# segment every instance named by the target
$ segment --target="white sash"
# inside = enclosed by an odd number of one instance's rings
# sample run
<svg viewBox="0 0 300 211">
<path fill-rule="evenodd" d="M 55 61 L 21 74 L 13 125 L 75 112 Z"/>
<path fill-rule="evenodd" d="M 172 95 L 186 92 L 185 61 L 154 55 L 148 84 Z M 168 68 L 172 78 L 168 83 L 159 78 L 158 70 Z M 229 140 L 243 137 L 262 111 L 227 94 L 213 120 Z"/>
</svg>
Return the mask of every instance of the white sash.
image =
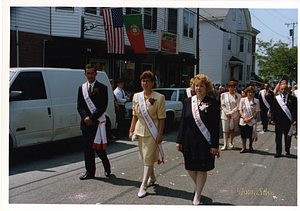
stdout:
<svg viewBox="0 0 300 211">
<path fill-rule="evenodd" d="M 256 126 L 257 126 L 256 119 L 253 118 L 251 121 L 253 125 L 252 138 L 252 140 L 250 141 L 254 142 L 255 140 L 255 143 L 258 139 L 257 135 Z M 245 98 L 246 112 L 247 112 L 249 117 L 251 117 L 253 114 L 250 103 L 247 97 Z M 254 97 L 253 99 L 253 104 L 254 102 Z"/>
<path fill-rule="evenodd" d="M 270 107 L 270 106 L 265 97 L 266 93 L 266 90 L 265 89 L 261 91 L 261 96 L 263 101 L 265 105 L 268 109 L 267 118 L 270 119 L 271 118 Z"/>
<path fill-rule="evenodd" d="M 192 97 L 191 91 L 193 90 L 190 88 L 186 88 L 187 97 L 189 98 Z"/>
<path fill-rule="evenodd" d="M 145 104 L 144 92 L 140 92 L 138 95 L 138 99 L 140 111 L 148 129 L 149 129 L 150 133 L 154 139 L 155 141 L 157 138 L 158 134 L 158 130 L 147 109 L 146 102 Z M 156 144 L 156 149 L 157 162 L 158 164 L 163 163 L 164 163 L 164 155 L 162 147 L 162 143 L 158 144 Z"/>
<path fill-rule="evenodd" d="M 103 150 L 106 149 L 107 141 L 105 123 L 106 125 L 106 121 L 105 114 L 102 115 L 102 116 L 98 118 L 98 122 L 99 120 L 98 126 L 94 140 L 93 147 L 94 149 L 101 150 L 101 141 L 103 144 Z M 83 97 L 91 113 L 93 113 L 96 111 L 96 107 L 93 102 L 89 96 L 88 91 L 88 82 L 87 82 L 82 85 L 82 91 Z"/>
<path fill-rule="evenodd" d="M 196 95 L 191 98 L 192 102 L 191 104 L 192 108 L 192 112 L 195 122 L 198 127 L 200 131 L 206 139 L 209 144 L 211 145 L 211 135 L 203 122 L 200 116 L 199 107 L 198 109 L 197 101 L 197 97 Z"/>
<path fill-rule="evenodd" d="M 236 113 L 232 115 L 230 119 L 229 130 L 230 133 L 234 132 L 234 118 L 235 120 L 238 116 L 238 112 L 236 112 Z M 229 96 L 230 98 L 230 94 L 229 92 L 225 94 L 225 104 L 227 109 L 228 107 L 229 112 L 233 111 L 231 110 L 230 101 Z"/>
<path fill-rule="evenodd" d="M 292 115 L 290 111 L 287 106 L 283 100 L 282 96 L 280 95 L 278 95 L 275 97 L 282 110 L 283 110 L 291 122 L 291 126 L 289 131 L 287 135 L 289 139 L 292 135 L 293 131 L 294 128 Z"/>
</svg>

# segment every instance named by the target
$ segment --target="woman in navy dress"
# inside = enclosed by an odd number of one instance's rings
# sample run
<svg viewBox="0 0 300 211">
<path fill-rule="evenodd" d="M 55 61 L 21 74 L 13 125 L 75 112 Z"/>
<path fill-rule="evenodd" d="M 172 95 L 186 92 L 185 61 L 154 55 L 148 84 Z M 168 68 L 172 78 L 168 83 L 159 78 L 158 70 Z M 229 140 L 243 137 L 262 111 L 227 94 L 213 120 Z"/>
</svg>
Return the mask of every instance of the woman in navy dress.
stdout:
<svg viewBox="0 0 300 211">
<path fill-rule="evenodd" d="M 193 84 L 193 89 L 196 93 L 195 97 L 184 99 L 182 114 L 176 146 L 178 150 L 182 152 L 185 160 L 185 167 L 196 186 L 193 201 L 193 205 L 200 205 L 201 193 L 206 181 L 207 175 L 207 171 L 214 169 L 215 156 L 219 151 L 219 138 L 220 116 L 220 109 L 218 101 L 214 98 L 207 96 L 207 93 L 212 90 L 212 85 L 210 79 L 205 75 L 196 75 Z M 202 121 L 201 125 L 197 125 L 194 117 L 197 112 L 196 109 L 200 112 L 198 112 Z M 193 113 L 192 105 L 196 108 Z M 205 125 L 203 130 L 203 124 Z"/>
</svg>

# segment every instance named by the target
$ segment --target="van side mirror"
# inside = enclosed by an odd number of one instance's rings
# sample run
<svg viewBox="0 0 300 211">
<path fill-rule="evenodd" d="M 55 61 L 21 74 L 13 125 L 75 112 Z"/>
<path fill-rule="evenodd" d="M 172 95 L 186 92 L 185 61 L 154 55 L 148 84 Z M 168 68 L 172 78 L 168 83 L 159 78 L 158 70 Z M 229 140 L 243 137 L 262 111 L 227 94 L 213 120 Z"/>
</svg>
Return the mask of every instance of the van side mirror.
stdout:
<svg viewBox="0 0 300 211">
<path fill-rule="evenodd" d="M 21 91 L 11 91 L 9 97 L 9 101 L 16 101 L 23 100 L 24 98 L 24 93 Z"/>
</svg>

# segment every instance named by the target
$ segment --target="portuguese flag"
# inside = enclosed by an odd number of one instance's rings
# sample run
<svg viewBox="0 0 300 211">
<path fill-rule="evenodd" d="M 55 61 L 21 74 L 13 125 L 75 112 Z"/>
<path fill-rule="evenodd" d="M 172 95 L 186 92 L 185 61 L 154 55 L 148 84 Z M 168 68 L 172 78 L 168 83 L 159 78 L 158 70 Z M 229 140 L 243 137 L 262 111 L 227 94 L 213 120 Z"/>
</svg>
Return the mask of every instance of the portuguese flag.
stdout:
<svg viewBox="0 0 300 211">
<path fill-rule="evenodd" d="M 125 23 L 126 32 L 130 42 L 135 54 L 146 54 L 147 52 L 145 46 L 144 36 L 143 32 L 142 15 L 140 14 L 135 14 L 133 15 L 124 15 L 123 17 L 124 25 Z"/>
</svg>

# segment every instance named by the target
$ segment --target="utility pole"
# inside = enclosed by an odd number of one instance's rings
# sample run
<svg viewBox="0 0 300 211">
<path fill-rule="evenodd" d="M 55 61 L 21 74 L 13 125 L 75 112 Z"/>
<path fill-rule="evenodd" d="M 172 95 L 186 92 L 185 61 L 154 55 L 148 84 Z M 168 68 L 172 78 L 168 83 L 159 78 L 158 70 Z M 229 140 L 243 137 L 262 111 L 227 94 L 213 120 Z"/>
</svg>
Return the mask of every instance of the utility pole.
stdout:
<svg viewBox="0 0 300 211">
<path fill-rule="evenodd" d="M 199 68 L 199 8 L 197 8 L 197 25 L 196 40 L 196 58 L 197 62 L 196 69 L 196 74 L 199 74 L 200 73 Z"/>
<path fill-rule="evenodd" d="M 297 23 L 294 22 L 292 23 L 285 23 L 285 25 L 289 25 L 287 26 L 292 25 L 292 29 L 290 29 L 290 36 L 292 36 L 292 47 L 294 47 L 294 32 L 295 30 L 294 29 L 296 24 L 299 24 L 296 22 Z"/>
</svg>

